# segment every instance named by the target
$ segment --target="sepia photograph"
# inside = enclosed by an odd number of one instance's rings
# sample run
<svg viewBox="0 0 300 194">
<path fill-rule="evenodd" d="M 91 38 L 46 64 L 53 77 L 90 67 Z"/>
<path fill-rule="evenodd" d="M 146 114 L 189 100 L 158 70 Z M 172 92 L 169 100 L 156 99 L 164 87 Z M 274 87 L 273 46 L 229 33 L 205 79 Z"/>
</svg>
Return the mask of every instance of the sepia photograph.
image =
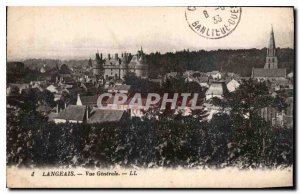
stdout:
<svg viewBox="0 0 300 194">
<path fill-rule="evenodd" d="M 204 188 L 295 188 L 295 70 L 295 7 L 238 7 L 162 6 L 150 7 L 118 6 L 114 7 L 94 6 L 61 7 L 43 6 L 7 6 L 6 11 L 6 137 L 6 180 L 8 188 Z"/>
</svg>

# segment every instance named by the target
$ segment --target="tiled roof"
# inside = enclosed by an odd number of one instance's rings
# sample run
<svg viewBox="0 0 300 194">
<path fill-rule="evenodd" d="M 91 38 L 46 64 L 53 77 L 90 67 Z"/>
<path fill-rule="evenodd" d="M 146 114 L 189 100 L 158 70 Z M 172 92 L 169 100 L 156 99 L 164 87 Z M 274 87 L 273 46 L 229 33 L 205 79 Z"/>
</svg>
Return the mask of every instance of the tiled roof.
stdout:
<svg viewBox="0 0 300 194">
<path fill-rule="evenodd" d="M 59 119 L 70 120 L 83 121 L 85 116 L 86 108 L 85 106 L 69 105 L 69 106 L 58 114 L 56 118 Z"/>
<path fill-rule="evenodd" d="M 257 68 L 253 68 L 252 75 L 253 78 L 260 77 L 286 77 L 286 70 L 285 68 L 275 69 L 271 69 Z"/>
<path fill-rule="evenodd" d="M 133 56 L 129 64 L 129 67 L 138 66 L 142 66 L 146 65 L 143 60 L 142 57 L 140 60 L 136 54 L 135 56 Z"/>
<path fill-rule="evenodd" d="M 126 91 L 130 90 L 131 86 L 129 85 L 117 85 L 113 87 L 109 87 L 108 90 L 128 90 Z"/>
<path fill-rule="evenodd" d="M 63 79 L 65 83 L 73 83 L 76 81 L 71 77 L 64 77 Z"/>
<path fill-rule="evenodd" d="M 105 58 L 104 62 L 104 66 L 109 66 L 114 65 L 112 66 L 117 66 L 121 64 L 121 60 L 113 58 L 110 59 L 106 58 Z"/>
<path fill-rule="evenodd" d="M 91 113 L 90 117 L 87 122 L 90 123 L 95 123 L 112 122 L 119 122 L 122 117 L 125 111 L 119 110 L 108 110 L 98 109 L 94 109 Z"/>
<path fill-rule="evenodd" d="M 96 106 L 97 104 L 98 95 L 93 95 L 95 96 L 83 96 L 79 97 L 81 98 L 81 101 L 83 105 Z"/>
<path fill-rule="evenodd" d="M 112 96 L 108 98 L 105 103 L 108 104 L 114 104 L 114 100 L 115 96 Z M 118 101 L 121 101 L 122 99 L 122 98 L 120 95 L 118 98 Z M 125 104 L 125 103 L 124 102 L 124 104 Z"/>
<path fill-rule="evenodd" d="M 58 114 L 54 112 L 50 112 L 50 114 L 48 114 L 48 121 L 52 121 L 56 118 Z"/>
<path fill-rule="evenodd" d="M 36 109 L 36 111 L 40 112 L 43 113 L 41 112 L 46 112 L 46 113 L 51 111 L 53 109 L 49 106 L 43 105 L 39 105 Z"/>
</svg>

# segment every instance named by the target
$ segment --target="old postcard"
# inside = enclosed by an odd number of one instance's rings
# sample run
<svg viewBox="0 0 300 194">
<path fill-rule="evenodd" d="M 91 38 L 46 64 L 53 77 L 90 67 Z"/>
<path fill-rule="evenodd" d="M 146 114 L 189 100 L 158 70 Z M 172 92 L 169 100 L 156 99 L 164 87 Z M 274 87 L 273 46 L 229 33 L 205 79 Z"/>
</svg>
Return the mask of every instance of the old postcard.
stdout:
<svg viewBox="0 0 300 194">
<path fill-rule="evenodd" d="M 7 7 L 7 25 L 6 102 L 7 124 L 6 132 L 7 146 L 7 188 L 262 188 L 294 188 L 294 152 L 295 148 L 294 99 L 295 62 L 294 43 L 294 7 L 196 7 Z"/>
</svg>

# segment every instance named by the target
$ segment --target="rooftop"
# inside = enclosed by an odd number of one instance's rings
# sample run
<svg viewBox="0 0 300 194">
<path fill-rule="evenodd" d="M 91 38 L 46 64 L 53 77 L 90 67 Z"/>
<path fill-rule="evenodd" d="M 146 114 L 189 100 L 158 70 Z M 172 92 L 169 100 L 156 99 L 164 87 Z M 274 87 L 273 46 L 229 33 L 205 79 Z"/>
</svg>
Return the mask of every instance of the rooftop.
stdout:
<svg viewBox="0 0 300 194">
<path fill-rule="evenodd" d="M 256 68 L 253 68 L 252 75 L 253 78 L 264 77 L 268 78 L 275 77 L 286 77 L 286 70 L 285 68 L 273 69 Z"/>
<path fill-rule="evenodd" d="M 80 96 L 82 104 L 84 105 L 93 106 L 97 105 L 97 103 L 98 95 L 95 95 L 91 96 Z"/>
<path fill-rule="evenodd" d="M 85 106 L 69 105 L 69 106 L 58 114 L 56 118 L 59 119 L 70 120 L 83 121 L 85 116 L 86 108 Z"/>
<path fill-rule="evenodd" d="M 108 110 L 98 109 L 94 109 L 91 113 L 91 115 L 87 122 L 90 123 L 95 123 L 112 122 L 116 122 L 120 121 L 125 111 L 121 110 Z"/>
<path fill-rule="evenodd" d="M 109 87 L 108 90 L 128 90 L 126 91 L 130 90 L 131 86 L 129 85 L 117 85 L 113 87 Z"/>
</svg>

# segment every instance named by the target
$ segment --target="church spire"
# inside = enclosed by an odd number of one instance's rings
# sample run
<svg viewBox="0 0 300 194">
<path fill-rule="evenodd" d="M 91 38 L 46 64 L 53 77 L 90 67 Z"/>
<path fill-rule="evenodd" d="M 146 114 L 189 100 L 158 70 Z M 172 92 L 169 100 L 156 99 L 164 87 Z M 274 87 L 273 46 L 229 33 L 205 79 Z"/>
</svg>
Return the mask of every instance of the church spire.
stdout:
<svg viewBox="0 0 300 194">
<path fill-rule="evenodd" d="M 80 94 L 78 92 L 76 105 L 82 106 L 83 105 L 81 99 L 80 98 Z"/>
<path fill-rule="evenodd" d="M 274 33 L 273 29 L 273 25 L 271 25 L 271 31 L 270 35 L 269 44 L 267 50 L 266 63 L 264 68 L 267 69 L 277 69 L 278 67 L 278 63 L 276 53 L 276 49 Z"/>
<path fill-rule="evenodd" d="M 268 56 L 275 56 L 276 54 L 275 50 L 276 51 L 275 39 L 274 36 L 273 25 L 271 25 L 271 31 L 269 43 L 268 52 Z"/>
</svg>

